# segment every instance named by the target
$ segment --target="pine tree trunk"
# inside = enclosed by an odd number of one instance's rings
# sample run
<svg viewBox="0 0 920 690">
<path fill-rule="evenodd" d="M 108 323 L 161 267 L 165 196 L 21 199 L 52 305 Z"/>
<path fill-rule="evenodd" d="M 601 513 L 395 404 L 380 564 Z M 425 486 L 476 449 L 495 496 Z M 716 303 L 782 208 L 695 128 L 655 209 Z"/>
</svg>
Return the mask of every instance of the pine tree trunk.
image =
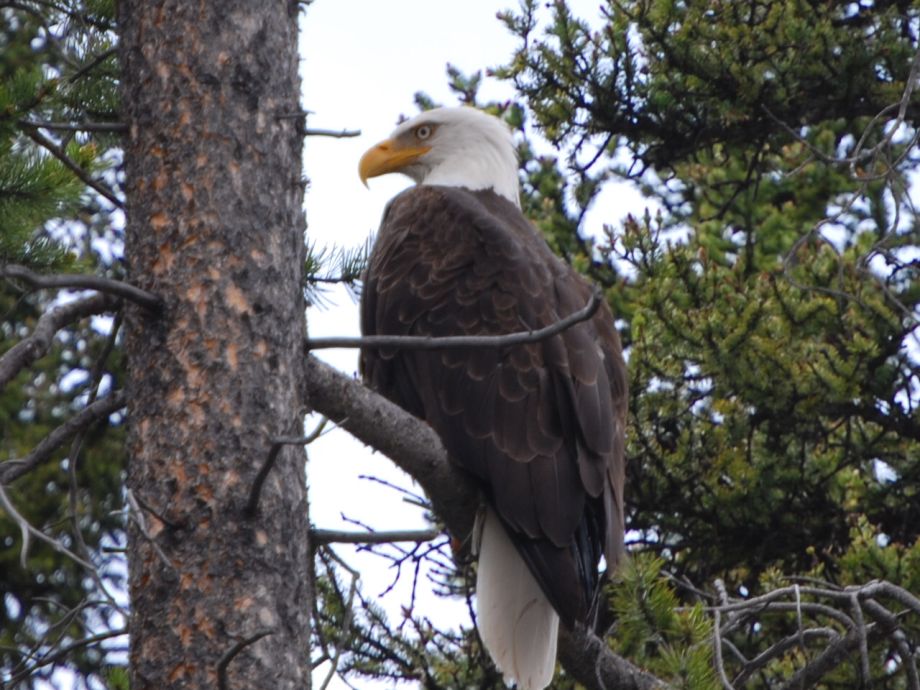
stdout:
<svg viewBox="0 0 920 690">
<path fill-rule="evenodd" d="M 129 579 L 132 609 L 130 655 L 132 689 L 159 688 L 309 688 L 309 626 L 311 593 L 304 455 L 298 446 L 284 448 L 268 477 L 254 518 L 245 510 L 253 480 L 269 453 L 272 438 L 302 434 L 305 318 L 301 284 L 304 257 L 300 136 L 293 112 L 299 110 L 296 2 L 255 3 L 248 0 L 167 1 L 125 0 L 120 3 L 124 117 L 130 129 L 124 148 L 128 215 L 126 253 L 132 282 L 164 299 L 167 308 L 159 319 L 134 309 L 127 324 L 130 465 L 127 483 L 144 519 L 147 535 L 135 525 L 129 535 Z"/>
</svg>

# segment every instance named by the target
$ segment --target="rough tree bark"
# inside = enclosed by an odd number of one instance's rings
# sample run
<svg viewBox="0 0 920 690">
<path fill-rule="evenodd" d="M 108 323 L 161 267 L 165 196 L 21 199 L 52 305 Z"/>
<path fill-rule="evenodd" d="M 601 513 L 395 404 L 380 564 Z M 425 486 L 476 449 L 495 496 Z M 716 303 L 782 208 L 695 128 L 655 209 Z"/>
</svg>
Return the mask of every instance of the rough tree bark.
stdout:
<svg viewBox="0 0 920 690">
<path fill-rule="evenodd" d="M 147 527 L 133 526 L 129 537 L 131 610 L 131 688 L 309 688 L 309 610 L 311 598 L 304 456 L 301 449 L 285 447 L 263 488 L 258 513 L 252 518 L 244 510 L 253 479 L 266 458 L 274 436 L 300 435 L 305 404 L 302 396 L 304 312 L 301 284 L 304 255 L 300 123 L 289 114 L 299 110 L 296 2 L 254 3 L 247 0 L 164 1 L 124 0 L 120 5 L 124 116 L 129 128 L 125 149 L 128 222 L 126 251 L 132 282 L 162 298 L 166 306 L 158 319 L 136 307 L 129 316 L 126 343 L 129 378 L 129 498 Z"/>
</svg>

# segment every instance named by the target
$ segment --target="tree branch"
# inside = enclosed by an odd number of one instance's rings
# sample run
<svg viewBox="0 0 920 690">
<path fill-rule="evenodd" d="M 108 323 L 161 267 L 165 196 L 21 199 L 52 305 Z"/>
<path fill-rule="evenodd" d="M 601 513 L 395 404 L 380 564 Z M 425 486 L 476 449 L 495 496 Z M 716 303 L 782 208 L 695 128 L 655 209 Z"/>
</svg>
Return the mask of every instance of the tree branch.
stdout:
<svg viewBox="0 0 920 690">
<path fill-rule="evenodd" d="M 114 298 L 105 294 L 97 294 L 86 298 L 73 301 L 57 307 L 45 313 L 40 317 L 32 334 L 15 345 L 0 357 L 0 390 L 22 370 L 47 353 L 57 332 L 69 324 L 83 318 L 113 309 L 118 304 Z"/>
<path fill-rule="evenodd" d="M 159 312 L 164 305 L 158 296 L 124 282 L 93 275 L 79 274 L 62 274 L 44 275 L 36 273 L 23 266 L 11 264 L 0 266 L 0 276 L 22 280 L 33 288 L 62 288 L 89 289 L 127 299 L 155 312 Z"/>
<path fill-rule="evenodd" d="M 598 291 L 594 291 L 585 307 L 546 327 L 533 331 L 526 331 L 502 335 L 456 336 L 433 337 L 429 336 L 405 336 L 383 335 L 356 337 L 336 337 L 307 339 L 307 350 L 337 348 L 363 348 L 396 347 L 407 349 L 431 350 L 459 347 L 484 347 L 488 348 L 507 347 L 538 342 L 557 334 L 580 322 L 590 319 L 601 305 L 602 297 Z"/>
<path fill-rule="evenodd" d="M 93 402 L 51 432 L 22 460 L 10 460 L 0 464 L 0 484 L 9 484 L 30 471 L 49 457 L 59 447 L 80 430 L 97 421 L 105 418 L 125 406 L 126 402 L 124 391 L 115 391 L 110 395 Z"/>
<path fill-rule="evenodd" d="M 435 540 L 442 532 L 436 529 L 422 530 L 405 530 L 372 532 L 364 531 L 358 532 L 350 531 L 319 529 L 312 529 L 311 534 L 311 544 L 320 545 L 334 543 L 365 544 L 378 544 L 398 542 L 413 542 L 420 543 Z"/>
<path fill-rule="evenodd" d="M 349 138 L 356 137 L 361 135 L 361 130 L 334 130 L 322 129 L 308 128 L 304 130 L 304 136 L 321 136 L 337 138 Z"/>
<path fill-rule="evenodd" d="M 307 399 L 314 409 L 337 423 L 358 439 L 385 454 L 419 483 L 430 498 L 434 509 L 453 535 L 467 542 L 472 530 L 475 513 L 480 503 L 479 493 L 469 476 L 451 464 L 438 435 L 426 424 L 349 377 L 313 357 L 308 357 L 306 370 Z M 567 671 L 590 690 L 650 690 L 667 687 L 663 682 L 614 654 L 604 642 L 590 631 L 580 626 L 571 632 L 560 627 L 559 657 Z"/>
<path fill-rule="evenodd" d="M 118 122 L 57 122 L 41 120 L 21 119 L 17 122 L 22 127 L 47 129 L 72 132 L 92 132 L 123 133 L 127 131 L 127 124 Z"/>
</svg>

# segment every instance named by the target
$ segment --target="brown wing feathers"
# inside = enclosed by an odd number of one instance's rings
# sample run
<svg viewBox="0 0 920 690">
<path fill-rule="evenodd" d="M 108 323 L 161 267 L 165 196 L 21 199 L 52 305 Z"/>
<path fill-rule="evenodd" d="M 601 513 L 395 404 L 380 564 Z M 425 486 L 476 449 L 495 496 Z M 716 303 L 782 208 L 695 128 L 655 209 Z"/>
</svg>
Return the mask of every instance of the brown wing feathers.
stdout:
<svg viewBox="0 0 920 690">
<path fill-rule="evenodd" d="M 597 563 L 603 549 L 612 565 L 619 558 L 622 542 L 623 428 L 626 396 L 624 366 L 609 310 L 603 307 L 593 319 L 540 343 L 503 349 L 397 350 L 363 350 L 361 367 L 368 382 L 387 397 L 428 421 L 441 437 L 453 460 L 477 477 L 526 562 L 566 625 L 585 617 L 597 585 Z M 489 191 L 472 192 L 459 188 L 417 186 L 396 197 L 387 208 L 369 266 L 362 303 L 362 326 L 365 334 L 448 335 L 497 335 L 547 326 L 585 306 L 591 287 L 553 255 L 513 204 Z"/>
</svg>

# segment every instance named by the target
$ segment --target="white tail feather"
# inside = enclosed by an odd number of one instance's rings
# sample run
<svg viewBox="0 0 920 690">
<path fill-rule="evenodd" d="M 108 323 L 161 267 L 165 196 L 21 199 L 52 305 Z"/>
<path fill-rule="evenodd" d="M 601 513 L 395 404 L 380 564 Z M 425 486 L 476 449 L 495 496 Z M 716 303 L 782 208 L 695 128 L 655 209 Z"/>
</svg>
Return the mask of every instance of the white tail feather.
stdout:
<svg viewBox="0 0 920 690">
<path fill-rule="evenodd" d="M 507 683 L 515 682 L 520 690 L 541 690 L 550 684 L 554 674 L 559 618 L 510 540 L 504 527 L 492 510 L 488 508 L 482 527 L 476 588 L 477 598 L 476 605 L 479 631 L 487 650 Z"/>
</svg>

